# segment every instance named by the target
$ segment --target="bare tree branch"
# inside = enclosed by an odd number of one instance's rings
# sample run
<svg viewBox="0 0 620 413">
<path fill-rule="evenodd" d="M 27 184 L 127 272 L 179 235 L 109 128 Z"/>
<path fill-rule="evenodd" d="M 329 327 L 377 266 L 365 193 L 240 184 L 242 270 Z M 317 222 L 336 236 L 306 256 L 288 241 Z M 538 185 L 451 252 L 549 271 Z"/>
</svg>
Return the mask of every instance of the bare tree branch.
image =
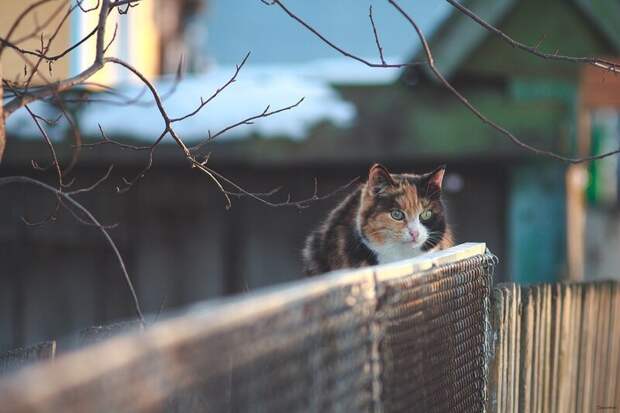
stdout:
<svg viewBox="0 0 620 413">
<path fill-rule="evenodd" d="M 473 20 L 488 31 L 494 34 L 512 46 L 533 54 L 539 57 L 546 59 L 557 60 L 580 63 L 589 64 L 598 68 L 615 73 L 620 73 L 620 65 L 616 63 L 603 59 L 588 57 L 576 57 L 564 55 L 560 55 L 556 53 L 547 53 L 541 52 L 538 48 L 540 43 L 534 47 L 528 46 L 515 40 L 496 27 L 490 24 L 470 10 L 455 0 L 445 0 L 459 11 Z"/>
<path fill-rule="evenodd" d="M 371 24 L 374 37 L 379 54 L 381 61 L 382 64 L 386 64 L 383 53 L 383 49 L 380 43 L 380 41 L 378 35 L 373 17 L 372 10 L 372 5 L 370 5 L 369 8 L 369 17 Z"/>
<path fill-rule="evenodd" d="M 58 191 L 62 192 L 63 182 L 63 176 L 54 147 L 47 133 L 40 123 L 38 118 L 30 109 L 27 104 L 24 107 L 29 113 L 41 134 L 50 152 L 52 159 L 52 165 L 56 171 L 58 182 Z"/>
<path fill-rule="evenodd" d="M 108 16 L 111 10 L 117 7 L 137 2 L 139 0 L 119 1 L 101 0 L 101 6 L 99 10 L 98 24 L 90 33 L 60 55 L 54 56 L 46 56 L 45 52 L 41 53 L 35 52 L 30 53 L 17 47 L 23 57 L 28 54 L 33 54 L 43 60 L 53 61 L 63 56 L 73 50 L 93 35 L 96 34 L 96 49 L 94 61 L 88 68 L 73 77 L 50 83 L 35 90 L 29 93 L 16 97 L 4 105 L 4 117 L 5 119 L 19 108 L 33 101 L 45 98 L 71 88 L 85 81 L 100 70 L 105 64 L 109 62 L 104 56 L 106 47 L 105 42 L 105 24 Z M 11 44 L 4 39 L 0 39 L 0 43 L 11 46 Z"/>
<path fill-rule="evenodd" d="M 303 20 L 291 11 L 279 0 L 259 0 L 268 6 L 276 5 L 282 9 L 287 14 L 324 42 L 344 56 L 350 58 L 366 65 L 366 66 L 378 68 L 399 68 L 416 66 L 422 64 L 426 64 L 423 62 L 416 62 L 396 64 L 376 63 L 371 62 L 363 58 L 353 54 L 338 46 L 329 40 L 317 30 Z"/>
<path fill-rule="evenodd" d="M 100 231 L 112 249 L 120 266 L 126 282 L 132 296 L 134 307 L 136 314 L 143 326 L 145 325 L 144 317 L 140 307 L 139 301 L 132 282 L 123 259 L 115 243 L 104 226 L 100 224 L 98 220 L 91 214 L 89 210 L 67 193 L 61 191 L 47 184 L 32 178 L 24 176 L 11 176 L 7 177 L 0 177 L 0 186 L 16 183 L 28 184 L 37 186 L 45 189 L 60 197 L 85 215 Z"/>
<path fill-rule="evenodd" d="M 521 140 L 505 128 L 492 121 L 471 104 L 466 97 L 453 87 L 441 73 L 436 68 L 433 56 L 427 41 L 422 31 L 412 18 L 401 8 L 395 0 L 387 0 L 410 24 L 416 32 L 423 47 L 430 69 L 437 79 L 466 107 L 478 118 L 484 123 L 488 125 L 510 139 L 513 143 L 522 148 L 530 151 L 538 155 L 542 155 L 566 162 L 571 163 L 580 163 L 593 160 L 600 159 L 620 153 L 620 148 L 612 151 L 597 155 L 584 157 L 569 157 L 558 154 L 552 151 L 541 149 L 526 143 Z"/>
<path fill-rule="evenodd" d="M 403 10 L 395 0 L 387 0 L 414 29 L 422 45 L 427 64 L 433 74 L 445 88 L 449 90 L 458 100 L 480 120 L 506 137 L 517 146 L 533 153 L 569 163 L 580 163 L 604 158 L 620 153 L 620 148 L 615 150 L 591 156 L 579 157 L 564 156 L 552 151 L 538 148 L 524 142 L 508 130 L 487 117 L 478 109 L 448 81 L 436 67 L 430 47 L 421 29 L 408 13 Z M 387 67 L 382 64 L 373 64 L 350 53 L 337 46 L 285 6 L 281 0 L 259 0 L 268 5 L 277 5 L 290 17 L 311 32 L 327 45 L 345 56 L 372 67 Z M 534 53 L 543 57 L 592 64 L 598 67 L 616 72 L 618 66 L 614 63 L 599 59 L 583 58 L 571 58 L 567 56 Z M 504 35 L 504 39 L 515 46 L 531 52 L 537 50 L 521 44 Z M 446 0 L 462 12 L 467 10 L 454 1 Z M 481 23 L 482 19 L 470 12 L 468 16 Z M 485 22 L 487 30 L 493 27 Z M 371 18 L 371 25 L 375 31 L 374 22 Z M 380 46 L 377 35 L 376 42 L 379 48 Z M 402 67 L 408 65 L 400 65 L 396 67 Z"/>
<path fill-rule="evenodd" d="M 346 190 L 359 181 L 359 177 L 356 177 L 347 183 L 324 195 L 319 195 L 318 190 L 318 182 L 316 177 L 314 181 L 314 191 L 312 196 L 298 201 L 293 201 L 291 196 L 289 193 L 286 200 L 282 202 L 272 202 L 265 199 L 265 195 L 267 197 L 272 195 L 279 191 L 280 187 L 263 194 L 249 192 L 228 178 L 215 171 L 211 170 L 214 175 L 223 182 L 236 190 L 236 192 L 227 191 L 228 194 L 235 196 L 246 196 L 255 200 L 265 205 L 272 207 L 294 207 L 300 209 L 304 209 L 310 206 L 312 203 L 330 198 Z"/>
<path fill-rule="evenodd" d="M 110 165 L 108 169 L 104 175 L 92 185 L 87 187 L 71 191 L 67 191 L 66 194 L 71 196 L 74 195 L 95 190 L 96 188 L 108 179 L 113 169 L 113 165 Z"/>
<path fill-rule="evenodd" d="M 200 105 L 193 111 L 183 116 L 171 119 L 172 123 L 181 121 L 195 115 L 205 106 L 209 103 L 231 84 L 236 81 L 236 79 L 241 69 L 245 64 L 247 60 L 250 55 L 250 52 L 248 52 L 243 59 L 241 63 L 237 65 L 234 73 L 230 79 L 224 84 L 217 89 L 209 98 L 205 100 L 201 98 Z"/>
<path fill-rule="evenodd" d="M 252 124 L 256 120 L 262 118 L 266 118 L 279 113 L 293 109 L 300 105 L 305 99 L 305 97 L 301 97 L 297 102 L 285 107 L 270 111 L 270 106 L 267 106 L 265 110 L 259 114 L 251 116 L 231 125 L 228 126 L 213 134 L 209 131 L 206 139 L 199 143 L 195 145 L 190 147 L 190 150 L 194 151 L 198 150 L 206 144 L 212 141 L 221 135 L 230 130 L 239 126 L 244 125 L 248 125 Z"/>
</svg>

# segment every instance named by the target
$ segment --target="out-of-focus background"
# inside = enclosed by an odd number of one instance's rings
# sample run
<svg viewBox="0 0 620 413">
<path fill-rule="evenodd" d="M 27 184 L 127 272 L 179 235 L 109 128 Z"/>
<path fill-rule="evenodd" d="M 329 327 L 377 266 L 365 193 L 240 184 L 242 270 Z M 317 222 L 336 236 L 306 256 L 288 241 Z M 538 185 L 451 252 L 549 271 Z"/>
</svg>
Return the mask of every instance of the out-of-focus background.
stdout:
<svg viewBox="0 0 620 413">
<path fill-rule="evenodd" d="M 279 9 L 256 0 L 163 0 L 143 2 L 124 15 L 114 14 L 108 25 L 118 24 L 118 34 L 109 51 L 136 66 L 156 84 L 171 115 L 186 114 L 226 82 L 247 53 L 252 52 L 237 79 L 197 115 L 178 124 L 177 131 L 189 145 L 264 109 L 286 107 L 305 97 L 300 106 L 231 130 L 207 145 L 211 166 L 249 191 L 264 192 L 282 186 L 274 201 L 312 197 L 317 180 L 319 194 L 328 193 L 358 176 L 363 178 L 372 162 L 381 162 L 394 172 L 424 172 L 446 162 L 445 196 L 457 242 L 482 241 L 500 258 L 495 280 L 525 282 L 590 279 L 617 276 L 620 266 L 619 167 L 616 155 L 590 164 L 571 165 L 522 150 L 475 117 L 421 65 L 400 69 L 370 68 L 337 53 Z M 110 231 L 126 262 L 145 313 L 153 314 L 198 301 L 300 278 L 300 252 L 305 236 L 343 196 L 317 202 L 304 209 L 270 207 L 248 198 L 233 198 L 232 208 L 226 211 L 224 197 L 207 177 L 191 168 L 171 139 L 156 150 L 153 169 L 128 192 L 117 194 L 114 188 L 146 166 L 148 153 L 106 145 L 83 149 L 73 174 L 82 186 L 99 180 L 109 165 L 115 165 L 111 178 L 96 191 L 80 198 L 104 224 L 120 224 Z M 486 115 L 528 143 L 565 154 L 586 155 L 620 147 L 620 77 L 589 66 L 543 59 L 509 46 L 442 1 L 428 0 L 406 5 L 427 36 L 439 70 Z M 54 196 L 30 187 L 0 187 L 0 351 L 133 316 L 132 303 L 115 257 L 97 229 L 80 224 L 66 212 L 53 224 L 29 227 L 20 218 L 41 219 L 54 208 Z M 620 55 L 620 6 L 612 2 L 511 0 L 477 0 L 465 2 L 486 20 L 522 42 L 552 54 L 614 57 Z M 367 13 L 370 4 L 387 61 L 394 63 L 424 61 L 416 33 L 386 2 L 350 0 L 289 0 L 285 4 L 334 43 L 355 54 L 379 61 Z M 116 88 L 116 93 L 94 93 L 91 104 L 75 105 L 75 115 L 86 143 L 100 140 L 99 124 L 110 138 L 139 146 L 154 142 L 164 125 L 145 87 L 120 67 L 110 65 L 90 80 Z M 0 169 L 2 175 L 47 176 L 32 168 L 31 160 L 45 164 L 49 153 L 30 117 L 22 110 L 7 119 L 7 150 Z M 75 13 L 59 34 L 59 51 L 80 39 L 96 25 L 96 14 Z M 89 42 L 54 64 L 54 76 L 64 78 L 89 66 L 95 45 Z M 72 136 L 67 124 L 60 121 L 49 129 L 63 161 L 70 159 Z M 0 3 L 0 32 L 4 33 L 27 4 L 11 0 Z M 3 78 L 10 79 L 23 70 L 23 64 L 11 50 L 2 57 Z M 53 118 L 55 109 L 39 102 L 32 107 Z M 175 75 L 181 58 L 183 71 L 180 82 Z"/>
</svg>

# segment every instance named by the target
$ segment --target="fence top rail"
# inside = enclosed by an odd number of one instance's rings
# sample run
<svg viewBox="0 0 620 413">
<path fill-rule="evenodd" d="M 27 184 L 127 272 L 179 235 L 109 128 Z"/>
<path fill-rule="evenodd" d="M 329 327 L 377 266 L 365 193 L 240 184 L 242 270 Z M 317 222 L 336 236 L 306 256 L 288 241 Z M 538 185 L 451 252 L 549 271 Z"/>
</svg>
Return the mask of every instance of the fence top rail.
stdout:
<svg viewBox="0 0 620 413">
<path fill-rule="evenodd" d="M 373 283 L 423 273 L 435 267 L 464 260 L 475 256 L 485 254 L 487 244 L 470 242 L 457 245 L 448 249 L 430 253 L 414 258 L 377 266 L 357 269 L 345 269 L 276 286 L 260 289 L 232 297 L 211 300 L 188 307 L 186 315 L 190 316 L 214 318 L 211 328 L 217 328 L 226 314 L 225 323 L 227 327 L 236 320 L 244 320 L 249 316 L 255 316 L 272 311 L 303 299 L 309 299 L 336 287 L 357 283 L 364 284 L 368 282 Z"/>
<path fill-rule="evenodd" d="M 485 243 L 465 243 L 449 249 L 392 264 L 353 270 L 343 270 L 279 286 L 264 289 L 230 298 L 214 300 L 209 303 L 198 304 L 190 307 L 185 312 L 158 322 L 142 331 L 129 332 L 57 358 L 53 363 L 45 363 L 26 368 L 0 380 L 0 401 L 17 397 L 22 402 L 36 406 L 45 406 L 46 401 L 57 400 L 61 394 L 70 394 L 85 383 L 96 383 L 98 378 L 112 375 L 124 369 L 128 369 L 156 354 L 171 354 L 189 344 L 197 342 L 203 338 L 275 313 L 287 311 L 295 305 L 342 287 L 356 286 L 357 293 L 370 303 L 374 302 L 377 282 L 420 274 L 435 267 L 456 262 L 486 253 Z"/>
<path fill-rule="evenodd" d="M 412 259 L 397 262 L 374 267 L 376 272 L 377 281 L 385 281 L 406 276 L 410 276 L 417 273 L 421 274 L 426 271 L 438 266 L 445 265 L 463 260 L 479 255 L 485 254 L 486 248 L 486 243 L 478 243 L 470 242 L 457 245 L 448 249 L 425 254 Z"/>
</svg>

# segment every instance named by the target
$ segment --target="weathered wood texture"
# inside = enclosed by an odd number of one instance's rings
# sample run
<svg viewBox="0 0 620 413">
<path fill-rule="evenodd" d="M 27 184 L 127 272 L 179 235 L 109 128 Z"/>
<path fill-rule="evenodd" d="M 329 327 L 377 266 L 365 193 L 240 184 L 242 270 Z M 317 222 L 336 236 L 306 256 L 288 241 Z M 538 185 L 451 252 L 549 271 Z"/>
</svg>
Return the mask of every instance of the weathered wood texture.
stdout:
<svg viewBox="0 0 620 413">
<path fill-rule="evenodd" d="M 493 320 L 495 335 L 494 356 L 490 372 L 490 394 L 488 410 L 492 412 L 543 412 L 556 413 L 615 411 L 620 407 L 620 284 L 616 282 L 597 282 L 586 284 L 547 284 L 523 287 L 512 284 L 500 285 L 493 293 Z"/>
<path fill-rule="evenodd" d="M 386 266 L 332 274 L 301 281 L 282 287 L 206 304 L 183 315 L 160 322 L 145 330 L 113 338 L 57 359 L 54 364 L 32 367 L 0 381 L 0 407 L 14 413 L 37 412 L 202 412 L 206 411 L 305 412 L 335 412 L 406 411 L 443 412 L 447 406 L 461 412 L 481 412 L 484 398 L 485 365 L 483 356 L 486 340 L 490 278 L 495 261 L 482 244 L 464 244 L 453 249 Z"/>
<path fill-rule="evenodd" d="M 29 347 L 16 349 L 0 354 L 0 374 L 6 374 L 25 366 L 40 361 L 51 360 L 55 357 L 56 341 L 49 341 L 30 346 Z"/>
</svg>

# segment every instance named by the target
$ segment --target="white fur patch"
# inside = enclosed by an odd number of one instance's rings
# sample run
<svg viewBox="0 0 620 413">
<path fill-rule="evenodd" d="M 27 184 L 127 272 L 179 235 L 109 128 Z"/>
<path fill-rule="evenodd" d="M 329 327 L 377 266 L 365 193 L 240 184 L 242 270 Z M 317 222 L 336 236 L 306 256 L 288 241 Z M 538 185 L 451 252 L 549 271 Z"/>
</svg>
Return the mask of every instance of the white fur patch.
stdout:
<svg viewBox="0 0 620 413">
<path fill-rule="evenodd" d="M 384 264 L 412 258 L 419 256 L 419 255 L 433 251 L 435 248 L 428 251 L 424 251 L 420 248 L 427 241 L 429 234 L 427 228 L 421 224 L 417 216 L 415 220 L 411 220 L 408 224 L 408 228 L 418 232 L 418 240 L 414 243 L 411 235 L 408 230 L 403 230 L 400 236 L 400 242 L 387 242 L 383 244 L 376 244 L 364 237 L 364 242 L 367 247 L 377 254 L 377 259 L 379 264 Z M 358 229 L 361 234 L 361 227 L 358 216 Z"/>
</svg>

